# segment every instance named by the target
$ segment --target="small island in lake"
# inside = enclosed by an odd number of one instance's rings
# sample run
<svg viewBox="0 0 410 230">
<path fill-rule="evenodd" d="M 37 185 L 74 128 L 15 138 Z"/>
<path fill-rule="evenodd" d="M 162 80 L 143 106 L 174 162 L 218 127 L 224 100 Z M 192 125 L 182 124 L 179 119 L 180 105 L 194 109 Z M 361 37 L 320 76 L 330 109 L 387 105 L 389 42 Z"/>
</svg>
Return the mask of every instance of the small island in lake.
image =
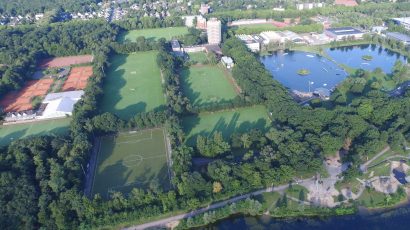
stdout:
<svg viewBox="0 0 410 230">
<path fill-rule="evenodd" d="M 363 54 L 362 59 L 366 61 L 370 61 L 374 58 L 372 56 L 368 55 L 364 55 Z"/>
<path fill-rule="evenodd" d="M 301 69 L 297 71 L 298 74 L 302 76 L 305 76 L 310 74 L 310 71 L 307 69 Z"/>
</svg>

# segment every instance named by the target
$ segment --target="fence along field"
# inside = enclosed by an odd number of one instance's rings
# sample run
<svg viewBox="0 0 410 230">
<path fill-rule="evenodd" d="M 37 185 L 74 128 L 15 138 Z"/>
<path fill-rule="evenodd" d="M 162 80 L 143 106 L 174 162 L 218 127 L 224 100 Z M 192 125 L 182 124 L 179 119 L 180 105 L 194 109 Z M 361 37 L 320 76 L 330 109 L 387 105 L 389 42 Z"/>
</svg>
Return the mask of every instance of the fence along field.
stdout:
<svg viewBox="0 0 410 230">
<path fill-rule="evenodd" d="M 191 146 L 194 146 L 198 135 L 208 136 L 211 135 L 217 131 L 221 132 L 226 141 L 235 132 L 244 132 L 256 128 L 265 131 L 269 127 L 270 121 L 266 108 L 264 106 L 258 105 L 259 106 L 246 107 L 215 112 L 207 112 L 196 115 L 184 117 L 182 120 L 183 129 L 187 136 L 186 143 Z"/>
<path fill-rule="evenodd" d="M 127 55 L 116 55 L 111 58 L 111 65 L 104 80 L 104 96 L 102 100 L 101 108 L 103 112 L 111 112 L 123 119 L 130 119 L 138 113 L 151 111 L 157 109 L 161 109 L 165 104 L 165 97 L 163 91 L 160 71 L 156 61 L 157 51 L 150 51 L 148 52 L 140 52 Z"/>
<path fill-rule="evenodd" d="M 92 55 L 80 55 L 78 56 L 74 56 L 58 57 L 45 59 L 39 62 L 38 67 L 38 68 L 43 69 L 60 67 L 64 67 L 74 65 L 81 64 L 90 63 L 94 60 Z"/>
<path fill-rule="evenodd" d="M 165 135 L 165 130 L 159 128 L 147 130 L 120 133 L 116 136 L 106 136 L 101 138 L 97 159 L 97 167 L 94 176 L 92 190 L 92 195 L 99 193 L 104 198 L 109 197 L 110 192 L 119 191 L 125 194 L 129 193 L 134 187 L 143 188 L 147 188 L 160 185 L 165 190 L 170 189 L 170 172 L 168 166 L 168 149 Z"/>
</svg>

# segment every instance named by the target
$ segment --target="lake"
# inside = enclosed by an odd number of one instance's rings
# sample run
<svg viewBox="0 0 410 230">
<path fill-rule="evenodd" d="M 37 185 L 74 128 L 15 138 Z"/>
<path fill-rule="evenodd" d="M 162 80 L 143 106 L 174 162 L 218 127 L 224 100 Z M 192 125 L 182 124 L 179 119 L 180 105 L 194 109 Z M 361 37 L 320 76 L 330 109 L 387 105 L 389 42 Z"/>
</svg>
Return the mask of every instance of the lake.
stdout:
<svg viewBox="0 0 410 230">
<path fill-rule="evenodd" d="M 348 75 L 345 71 L 333 62 L 321 56 L 305 52 L 295 51 L 290 51 L 286 52 L 276 52 L 271 55 L 261 57 L 260 60 L 264 64 L 265 68 L 269 70 L 276 80 L 280 82 L 285 86 L 293 90 L 304 92 L 312 92 L 317 88 L 325 88 L 330 90 L 347 77 Z M 310 75 L 302 76 L 297 73 L 299 69 L 306 69 L 310 71 Z"/>
<path fill-rule="evenodd" d="M 320 230 L 326 230 L 333 229 L 331 230 L 360 229 L 379 229 L 383 230 L 392 229 L 397 230 L 406 229 L 410 229 L 410 208 L 407 204 L 407 206 L 387 211 L 369 214 L 361 214 L 345 216 L 340 216 L 324 218 L 301 218 L 283 219 L 273 218 L 268 216 L 250 217 L 239 215 L 220 221 L 208 226 L 207 229 L 233 229 L 237 230 L 246 229 L 286 229 L 293 230 L 300 229 L 307 230 L 311 229 Z"/>
<path fill-rule="evenodd" d="M 397 60 L 407 63 L 407 58 L 397 53 L 377 45 L 361 45 L 359 46 L 350 46 L 326 49 L 325 51 L 332 60 L 326 58 L 315 54 L 299 51 L 279 51 L 269 55 L 260 57 L 260 61 L 264 64 L 265 68 L 270 71 L 274 78 L 280 82 L 289 89 L 304 92 L 312 92 L 318 88 L 324 88 L 331 90 L 347 77 L 348 73 L 337 64 L 342 64 L 355 69 L 363 68 L 361 69 L 372 71 L 377 68 L 381 68 L 386 73 L 392 72 L 392 68 Z M 307 69 L 311 73 L 305 76 L 297 74 L 300 69 Z M 372 60 L 366 61 L 361 58 L 366 55 L 372 56 Z"/>
<path fill-rule="evenodd" d="M 327 54 L 338 63 L 343 64 L 356 69 L 360 68 L 371 71 L 379 67 L 386 73 L 392 73 L 392 68 L 397 60 L 407 63 L 407 59 L 403 56 L 398 53 L 392 51 L 384 48 L 378 45 L 371 45 L 367 44 L 369 45 L 351 46 L 335 48 L 330 48 L 326 50 Z M 365 55 L 369 55 L 373 57 L 371 61 L 366 61 L 361 58 Z"/>
</svg>

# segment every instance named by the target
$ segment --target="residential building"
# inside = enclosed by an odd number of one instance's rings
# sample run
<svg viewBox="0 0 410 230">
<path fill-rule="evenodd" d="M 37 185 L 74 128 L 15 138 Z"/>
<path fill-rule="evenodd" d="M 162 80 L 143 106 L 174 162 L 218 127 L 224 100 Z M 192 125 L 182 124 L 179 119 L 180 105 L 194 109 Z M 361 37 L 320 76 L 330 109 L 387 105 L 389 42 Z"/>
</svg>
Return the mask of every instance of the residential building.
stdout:
<svg viewBox="0 0 410 230">
<path fill-rule="evenodd" d="M 207 28 L 207 22 L 206 18 L 202 17 L 203 16 L 199 16 L 197 17 L 197 21 L 196 28 L 199 29 L 206 30 Z"/>
<path fill-rule="evenodd" d="M 209 12 L 209 10 L 210 8 L 208 4 L 204 4 L 202 3 L 200 7 L 199 12 L 203 15 L 208 14 Z"/>
<path fill-rule="evenodd" d="M 298 3 L 300 4 L 296 4 L 296 9 L 299 10 L 306 10 L 316 8 L 320 8 L 324 6 L 324 3 Z"/>
<path fill-rule="evenodd" d="M 216 19 L 217 18 L 211 18 L 207 23 L 207 31 L 208 43 L 211 44 L 220 44 L 221 40 L 221 21 Z"/>
<path fill-rule="evenodd" d="M 342 27 L 338 28 L 329 28 L 325 30 L 325 34 L 333 39 L 337 41 L 349 38 L 357 39 L 361 39 L 363 37 L 364 33 L 364 32 L 355 28 L 351 27 Z"/>
</svg>

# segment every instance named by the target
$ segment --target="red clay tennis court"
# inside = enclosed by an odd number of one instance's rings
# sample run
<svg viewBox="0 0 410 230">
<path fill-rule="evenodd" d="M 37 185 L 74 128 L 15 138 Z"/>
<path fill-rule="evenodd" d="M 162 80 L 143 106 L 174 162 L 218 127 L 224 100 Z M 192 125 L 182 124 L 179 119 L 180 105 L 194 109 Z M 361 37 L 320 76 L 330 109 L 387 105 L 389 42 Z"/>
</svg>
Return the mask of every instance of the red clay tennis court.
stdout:
<svg viewBox="0 0 410 230">
<path fill-rule="evenodd" d="M 25 111 L 33 109 L 31 101 L 33 97 L 38 96 L 42 96 L 46 95 L 54 81 L 54 79 L 42 79 L 36 80 L 28 81 L 24 87 L 20 91 L 16 92 L 12 92 L 5 95 L 0 102 L 0 106 L 2 106 L 4 112 L 18 112 Z"/>
<path fill-rule="evenodd" d="M 86 88 L 88 80 L 93 74 L 93 70 L 92 66 L 85 66 L 81 67 L 76 67 L 72 68 L 69 75 L 63 85 L 62 90 L 62 91 L 66 91 L 81 90 Z"/>
<path fill-rule="evenodd" d="M 42 60 L 39 64 L 38 67 L 42 69 L 50 68 L 63 67 L 79 64 L 91 63 L 93 60 L 93 56 L 91 55 L 80 55 L 78 56 L 72 56 L 62 57 L 50 58 Z"/>
</svg>

